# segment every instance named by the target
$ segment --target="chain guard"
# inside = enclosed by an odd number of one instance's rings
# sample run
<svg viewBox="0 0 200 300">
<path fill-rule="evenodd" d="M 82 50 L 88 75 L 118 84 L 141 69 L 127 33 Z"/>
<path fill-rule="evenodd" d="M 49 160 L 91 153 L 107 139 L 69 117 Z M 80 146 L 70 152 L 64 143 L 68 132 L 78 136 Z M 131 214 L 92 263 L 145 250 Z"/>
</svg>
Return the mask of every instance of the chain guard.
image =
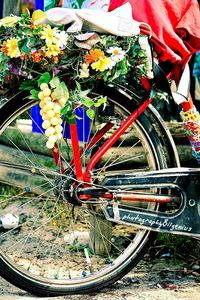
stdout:
<svg viewBox="0 0 200 300">
<path fill-rule="evenodd" d="M 117 203 L 107 205 L 104 209 L 105 216 L 110 221 L 131 225 L 150 230 L 162 232 L 181 234 L 191 236 L 198 238 L 200 237 L 200 196 L 199 192 L 200 182 L 200 169 L 179 168 L 175 168 L 152 172 L 148 172 L 131 174 L 116 175 L 105 177 L 104 186 L 112 189 L 117 186 L 121 189 L 126 188 L 137 189 L 155 187 L 160 188 L 173 187 L 179 190 L 181 195 L 181 203 L 176 211 L 172 213 L 146 209 L 135 207 L 134 208 L 121 205 Z"/>
</svg>

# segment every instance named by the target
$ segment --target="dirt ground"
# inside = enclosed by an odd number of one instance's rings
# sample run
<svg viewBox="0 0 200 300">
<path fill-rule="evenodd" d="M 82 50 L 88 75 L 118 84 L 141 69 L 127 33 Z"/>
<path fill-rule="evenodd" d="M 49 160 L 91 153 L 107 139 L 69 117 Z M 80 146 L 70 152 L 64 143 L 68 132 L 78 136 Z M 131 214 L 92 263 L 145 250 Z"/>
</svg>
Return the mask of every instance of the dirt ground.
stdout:
<svg viewBox="0 0 200 300">
<path fill-rule="evenodd" d="M 125 277 L 116 283 L 108 289 L 103 290 L 98 293 L 87 295 L 61 296 L 63 297 L 46 298 L 36 297 L 16 288 L 2 279 L 0 279 L 0 300 L 32 300 L 36 299 L 39 300 L 46 299 L 44 300 L 55 299 L 80 300 L 84 298 L 84 300 L 101 300 L 105 299 L 120 300 L 173 300 L 177 299 L 182 300 L 200 300 L 200 268 L 198 264 L 194 264 L 190 266 L 183 261 L 178 261 L 172 257 L 161 257 L 153 260 L 148 258 L 147 255 L 146 259 L 135 268 Z"/>
</svg>

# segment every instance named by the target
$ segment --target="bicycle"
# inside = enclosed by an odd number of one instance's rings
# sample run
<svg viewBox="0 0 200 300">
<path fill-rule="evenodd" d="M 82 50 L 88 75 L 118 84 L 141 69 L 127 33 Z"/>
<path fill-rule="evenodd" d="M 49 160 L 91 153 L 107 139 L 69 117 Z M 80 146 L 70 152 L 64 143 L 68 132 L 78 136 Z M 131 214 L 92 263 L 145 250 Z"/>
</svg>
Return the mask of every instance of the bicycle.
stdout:
<svg viewBox="0 0 200 300">
<path fill-rule="evenodd" d="M 86 137 L 83 124 L 83 141 L 79 146 L 77 124 L 69 124 L 72 142 L 65 136 L 59 147 L 55 144 L 51 154 L 48 150 L 45 157 L 45 136 L 38 133 L 33 134 L 29 127 L 20 129 L 21 120 L 31 120 L 40 131 L 41 127 L 30 113 L 30 108 L 36 105 L 39 101 L 29 98 L 25 90 L 16 94 L 2 105 L 0 112 L 0 126 L 2 150 L 1 161 L 1 182 L 13 186 L 14 190 L 12 195 L 5 196 L 1 202 L 1 214 L 4 226 L 0 236 L 1 247 L 0 252 L 0 275 L 13 284 L 32 293 L 51 296 L 69 294 L 88 293 L 97 291 L 113 283 L 125 275 L 140 261 L 155 239 L 155 232 L 170 232 L 200 238 L 199 199 L 198 185 L 200 180 L 199 169 L 181 168 L 173 138 L 156 109 L 152 106 L 151 85 L 149 80 L 143 80 L 146 93 L 142 100 L 136 91 L 129 90 L 127 86 L 110 86 L 102 85 L 90 95 L 91 99 L 99 94 L 107 97 L 107 107 L 96 107 L 94 120 L 90 122 L 90 128 Z M 6 216 L 14 219 L 12 224 L 6 226 Z"/>
</svg>

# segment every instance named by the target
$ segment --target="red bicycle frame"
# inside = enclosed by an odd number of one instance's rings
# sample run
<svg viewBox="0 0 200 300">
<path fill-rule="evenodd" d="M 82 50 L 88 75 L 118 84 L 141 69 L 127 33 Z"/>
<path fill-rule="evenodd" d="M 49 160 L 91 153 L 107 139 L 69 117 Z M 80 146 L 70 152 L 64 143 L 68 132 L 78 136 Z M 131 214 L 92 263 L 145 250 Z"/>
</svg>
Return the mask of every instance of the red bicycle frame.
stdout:
<svg viewBox="0 0 200 300">
<path fill-rule="evenodd" d="M 76 124 L 70 124 L 71 139 L 72 149 L 74 159 L 73 160 L 73 164 L 75 168 L 76 179 L 80 181 L 87 182 L 91 182 L 91 175 L 94 167 L 99 161 L 101 157 L 105 154 L 107 150 L 111 148 L 113 145 L 121 136 L 130 125 L 141 115 L 152 101 L 150 97 L 143 101 L 139 107 L 134 110 L 134 111 L 121 125 L 112 135 L 100 148 L 92 157 L 87 165 L 86 170 L 83 172 L 81 160 L 81 155 L 84 149 L 80 150 L 79 146 L 77 129 Z M 113 125 L 108 123 L 105 127 L 101 129 L 93 139 L 88 143 L 87 148 L 88 149 L 104 135 Z M 183 96 L 187 99 L 183 102 L 181 104 L 183 111 L 187 111 L 189 109 L 194 105 L 188 90 L 188 94 Z M 146 91 L 150 91 L 151 85 L 148 79 L 141 79 L 142 85 Z"/>
<path fill-rule="evenodd" d="M 84 151 L 90 149 L 94 144 L 100 140 L 103 136 L 103 135 L 115 124 L 109 121 L 101 130 L 99 130 L 96 134 L 87 144 L 85 147 L 80 148 L 79 145 L 77 126 L 76 124 L 69 124 L 71 139 L 71 144 L 72 148 L 73 158 L 70 162 L 70 166 L 74 168 L 75 177 L 78 181 L 83 183 L 83 188 L 91 187 L 86 183 L 92 183 L 92 173 L 95 166 L 100 160 L 103 155 L 109 150 L 122 135 L 133 122 L 142 114 L 153 100 L 150 96 L 139 105 L 127 119 L 122 121 L 120 126 L 106 141 L 97 151 L 90 159 L 84 172 L 83 170 L 81 156 Z M 170 202 L 171 200 L 170 196 L 164 196 L 154 195 L 154 197 L 145 195 L 145 197 L 142 197 L 142 201 L 146 201 L 151 202 L 151 201 L 162 202 Z M 58 149 L 55 146 L 52 152 L 57 166 L 59 166 L 61 173 L 65 172 L 64 171 Z M 186 111 L 192 107 L 193 103 L 188 94 L 185 101 L 181 103 L 183 111 Z M 123 195 L 122 200 L 136 201 L 140 199 L 140 195 L 132 193 L 131 195 Z M 142 79 L 142 84 L 146 91 L 150 91 L 151 87 L 150 82 L 146 79 Z M 115 198 L 115 196 L 110 193 L 106 193 L 102 196 L 105 198 Z M 89 191 L 87 196 L 87 194 L 81 196 L 81 200 L 86 200 L 90 198 Z M 186 99 L 189 98 L 189 101 Z"/>
<path fill-rule="evenodd" d="M 81 160 L 81 156 L 79 146 L 77 130 L 76 124 L 70 124 L 71 139 L 72 149 L 74 160 L 76 179 L 85 182 L 89 182 L 91 181 L 91 177 L 92 171 L 94 167 L 100 159 L 106 152 L 121 136 L 130 125 L 141 115 L 152 101 L 152 99 L 151 98 L 147 98 L 139 107 L 135 109 L 135 110 L 121 125 L 113 134 L 101 147 L 92 157 L 89 162 L 84 173 L 83 173 Z"/>
</svg>

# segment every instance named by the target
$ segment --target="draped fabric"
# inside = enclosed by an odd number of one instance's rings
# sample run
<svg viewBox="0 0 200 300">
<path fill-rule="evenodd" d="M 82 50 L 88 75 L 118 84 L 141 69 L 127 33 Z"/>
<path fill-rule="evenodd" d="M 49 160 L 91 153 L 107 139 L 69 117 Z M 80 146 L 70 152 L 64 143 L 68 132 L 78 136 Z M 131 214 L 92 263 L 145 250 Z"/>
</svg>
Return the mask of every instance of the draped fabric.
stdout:
<svg viewBox="0 0 200 300">
<path fill-rule="evenodd" d="M 164 62 L 169 61 L 172 63 L 178 62 L 184 64 L 190 58 L 191 54 L 199 50 L 200 50 L 200 17 L 199 6 L 197 0 L 120 0 L 110 0 L 109 12 L 113 10 L 129 1 L 132 7 L 132 15 L 135 20 L 148 23 L 152 27 L 153 33 L 152 42 L 153 40 L 154 47 L 160 61 Z"/>
</svg>

